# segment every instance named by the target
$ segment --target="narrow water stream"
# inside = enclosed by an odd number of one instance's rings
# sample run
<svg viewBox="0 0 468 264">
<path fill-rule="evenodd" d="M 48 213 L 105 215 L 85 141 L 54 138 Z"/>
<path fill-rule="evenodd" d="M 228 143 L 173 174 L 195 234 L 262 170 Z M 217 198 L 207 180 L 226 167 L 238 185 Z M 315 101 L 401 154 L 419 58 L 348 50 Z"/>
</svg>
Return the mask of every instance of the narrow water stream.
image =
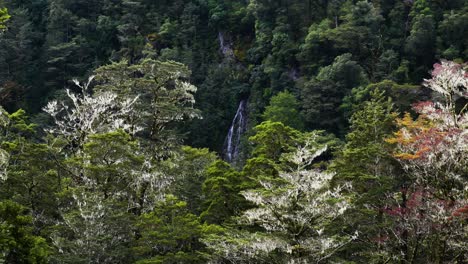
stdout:
<svg viewBox="0 0 468 264">
<path fill-rule="evenodd" d="M 235 116 L 233 120 L 224 144 L 223 151 L 224 159 L 228 162 L 233 162 L 239 156 L 240 150 L 240 141 L 242 134 L 246 131 L 247 121 L 247 100 L 245 99 L 240 102 L 240 103 Z"/>
</svg>

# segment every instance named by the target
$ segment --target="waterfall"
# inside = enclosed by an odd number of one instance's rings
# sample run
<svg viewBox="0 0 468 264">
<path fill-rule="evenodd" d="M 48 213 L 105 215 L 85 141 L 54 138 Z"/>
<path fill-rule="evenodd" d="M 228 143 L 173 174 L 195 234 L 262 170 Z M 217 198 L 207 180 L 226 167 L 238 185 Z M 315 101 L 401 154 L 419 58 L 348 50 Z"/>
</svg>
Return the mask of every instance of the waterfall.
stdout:
<svg viewBox="0 0 468 264">
<path fill-rule="evenodd" d="M 247 119 L 247 100 L 245 99 L 240 102 L 238 109 L 230 127 L 229 131 L 224 144 L 223 151 L 224 159 L 228 162 L 233 162 L 238 157 L 240 148 L 240 141 L 242 134 L 246 131 Z"/>
<path fill-rule="evenodd" d="M 224 34 L 225 33 L 220 32 L 218 32 L 218 39 L 220 47 L 220 51 L 226 59 L 234 59 L 234 53 L 231 42 L 228 37 L 227 39 Z"/>
</svg>

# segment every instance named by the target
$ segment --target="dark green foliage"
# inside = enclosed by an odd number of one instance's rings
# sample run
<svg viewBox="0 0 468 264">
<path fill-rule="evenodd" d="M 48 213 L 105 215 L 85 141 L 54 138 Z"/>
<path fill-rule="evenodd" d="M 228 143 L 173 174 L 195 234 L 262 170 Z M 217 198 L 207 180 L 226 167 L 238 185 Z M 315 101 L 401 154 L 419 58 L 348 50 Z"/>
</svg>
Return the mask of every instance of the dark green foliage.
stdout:
<svg viewBox="0 0 468 264">
<path fill-rule="evenodd" d="M 370 84 L 366 86 L 360 86 L 352 89 L 351 94 L 345 97 L 341 106 L 340 107 L 344 112 L 346 117 L 350 118 L 354 113 L 362 108 L 362 104 L 371 99 L 372 92 L 377 89 L 385 93 L 385 95 L 392 99 L 392 102 L 396 110 L 400 112 L 410 111 L 412 104 L 427 97 L 427 91 L 425 91 L 418 85 L 403 84 L 401 85 L 389 80 L 385 80 L 380 82 Z"/>
<path fill-rule="evenodd" d="M 434 56 L 436 44 L 436 26 L 435 15 L 429 2 L 425 0 L 418 0 L 414 2 L 410 15 L 412 19 L 410 33 L 407 39 L 406 38 L 405 50 L 411 57 L 416 58 L 414 62 L 420 65 L 416 69 L 415 75 L 416 79 L 415 80 L 419 79 L 424 76 L 426 72 L 430 69 L 430 58 Z"/>
<path fill-rule="evenodd" d="M 199 87 L 196 96 L 196 105 L 202 112 L 202 119 L 192 121 L 189 128 L 191 132 L 187 137 L 194 147 L 208 147 L 213 150 L 220 152 L 225 140 L 227 132 L 238 107 L 239 103 L 243 96 L 248 92 L 249 88 L 245 82 L 245 73 L 243 69 L 240 69 L 229 63 L 209 67 L 205 81 Z"/>
<path fill-rule="evenodd" d="M 255 147 L 252 154 L 259 157 L 264 157 L 271 160 L 275 161 L 279 161 L 282 154 L 289 152 L 294 149 L 294 147 L 301 139 L 301 133 L 298 131 L 279 122 L 266 121 L 261 124 L 255 127 L 256 134 L 248 139 L 253 143 Z"/>
<path fill-rule="evenodd" d="M 142 264 L 159 263 L 206 263 L 203 253 L 205 246 L 200 240 L 211 234 L 219 233 L 221 229 L 215 226 L 200 223 L 200 221 L 196 215 L 190 213 L 187 208 L 187 203 L 179 200 L 176 197 L 168 195 L 163 202 L 158 203 L 152 212 L 141 215 L 136 223 L 138 229 L 139 237 L 136 242 L 133 251 L 137 260 L 136 263 Z"/>
<path fill-rule="evenodd" d="M 344 252 L 346 259 L 354 259 L 352 252 L 357 248 L 363 248 L 362 253 L 356 256 L 358 262 L 381 262 L 379 248 L 373 241 L 384 235 L 384 230 L 390 223 L 383 213 L 381 208 L 389 207 L 387 196 L 394 191 L 397 185 L 402 183 L 400 178 L 401 170 L 391 156 L 391 145 L 383 140 L 390 136 L 395 129 L 394 121 L 397 115 L 393 110 L 393 105 L 391 99 L 384 96 L 384 92 L 375 88 L 370 91 L 370 100 L 362 102 L 350 119 L 350 131 L 346 136 L 346 144 L 330 167 L 337 173 L 334 178 L 335 184 L 349 181 L 352 185 L 352 190 L 355 194 L 354 208 L 349 211 L 350 218 L 343 225 L 349 230 L 357 230 L 366 236 L 348 246 Z"/>
<path fill-rule="evenodd" d="M 323 20 L 318 24 L 313 24 L 309 29 L 309 33 L 305 39 L 305 43 L 301 46 L 302 50 L 299 57 L 307 68 L 315 71 L 320 67 L 328 64 L 338 55 L 345 53 L 351 53 L 362 65 L 371 79 L 374 74 L 374 68 L 382 47 L 382 36 L 380 33 L 383 17 L 379 14 L 379 10 L 374 7 L 373 4 L 367 1 L 360 1 L 352 6 L 349 1 L 341 7 L 342 14 L 339 17 L 335 14 L 332 21 L 328 19 Z M 337 3 L 333 2 L 332 5 Z"/>
<path fill-rule="evenodd" d="M 181 157 L 176 160 L 178 166 L 174 168 L 173 174 L 175 175 L 174 191 L 180 198 L 183 201 L 187 203 L 187 208 L 190 212 L 199 214 L 202 209 L 203 197 L 202 186 L 208 175 L 207 169 L 217 158 L 215 154 L 207 149 L 198 149 L 186 146 L 182 148 Z"/>
<path fill-rule="evenodd" d="M 271 98 L 269 106 L 267 106 L 263 115 L 264 120 L 267 120 L 275 122 L 280 122 L 287 126 L 300 130 L 304 128 L 302 117 L 300 115 L 299 109 L 300 105 L 296 98 L 291 93 L 287 92 L 281 92 Z"/>
<path fill-rule="evenodd" d="M 248 207 L 247 201 L 240 195 L 240 191 L 245 190 L 250 185 L 250 181 L 237 171 L 236 171 L 226 162 L 218 160 L 207 168 L 207 177 L 203 185 L 203 193 L 205 197 L 204 206 L 204 210 L 200 216 L 202 220 L 212 224 L 221 224 L 241 212 Z"/>
<path fill-rule="evenodd" d="M 336 58 L 334 63 L 321 69 L 316 77 L 305 84 L 301 92 L 304 112 L 304 116 L 312 128 L 319 129 L 324 129 L 339 134 L 343 133 L 346 123 L 343 113 L 340 108 L 343 98 L 350 93 L 353 88 L 367 83 L 367 79 L 363 69 L 359 64 L 351 58 L 351 54 L 347 53 Z"/>
<path fill-rule="evenodd" d="M 27 212 L 26 208 L 18 204 L 8 200 L 4 200 L 0 202 L 0 261 L 3 263 L 48 263 L 47 260 L 50 253 L 50 249 L 44 238 L 33 235 L 32 223 L 33 219 Z"/>
<path fill-rule="evenodd" d="M 37 100 L 29 96 L 38 80 L 40 78 L 37 73 L 39 65 L 36 60 L 41 50 L 39 46 L 41 35 L 34 26 L 29 17 L 28 10 L 22 8 L 14 9 L 13 17 L 9 23 L 8 30 L 4 33 L 0 39 L 0 83 L 4 85 L 0 89 L 0 97 L 3 105 L 9 109 L 18 109 L 18 107 L 29 107 L 23 100 L 28 97 L 26 100 Z"/>
<path fill-rule="evenodd" d="M 42 229 L 50 225 L 47 219 L 53 217 L 57 217 L 57 204 L 54 193 L 59 189 L 60 179 L 57 173 L 57 165 L 51 160 L 54 153 L 46 144 L 36 143 L 36 125 L 29 122 L 24 110 L 19 110 L 16 112 L 8 115 L 8 124 L 3 128 L 3 132 L 0 136 L 0 149 L 4 149 L 10 158 L 6 170 L 7 172 L 0 186 L 0 199 L 10 199 L 30 209 L 35 218 L 34 224 L 35 228 Z"/>
<path fill-rule="evenodd" d="M 462 60 L 467 57 L 468 51 L 468 39 L 463 37 L 467 35 L 468 21 L 468 4 L 465 3 L 464 8 L 456 12 L 452 11 L 444 14 L 444 19 L 439 23 L 438 28 L 437 44 L 438 48 L 438 54 L 441 58 L 445 58 L 451 60 L 456 60 L 454 59 Z"/>
<path fill-rule="evenodd" d="M 62 0 L 25 2 L 17 0 L 6 3 L 11 18 L 1 40 L 0 83 L 0 97 L 3 105 L 12 111 L 22 107 L 36 113 L 56 90 L 70 85 L 69 80 L 84 77 L 96 68 L 113 60 L 127 59 L 132 64 L 144 58 L 179 61 L 187 65 L 193 72 L 192 82 L 199 87 L 196 107 L 203 111 L 205 118 L 183 128 L 190 132 L 188 138 L 191 145 L 221 151 L 225 136 L 239 101 L 249 96 L 250 113 L 250 128 L 261 122 L 261 114 L 272 96 L 284 90 L 307 89 L 306 95 L 313 97 L 322 94 L 323 98 L 301 100 L 306 111 L 307 128 L 323 128 L 342 136 L 347 125 L 337 106 L 349 89 L 330 83 L 316 83 L 318 71 L 334 62 L 337 56 L 348 53 L 356 64 L 360 66 L 370 81 L 375 82 L 390 79 L 400 84 L 408 82 L 417 83 L 425 76 L 436 58 L 466 60 L 465 16 L 467 6 L 465 1 L 452 1 L 445 3 L 432 0 L 404 1 L 355 1 L 347 0 L 321 1 L 312 0 L 304 1 L 168 1 L 88 0 L 72 1 Z M 321 125 L 312 116 L 326 113 L 321 120 L 331 120 Z"/>
<path fill-rule="evenodd" d="M 193 108 L 194 102 L 194 94 L 198 89 L 187 81 L 191 72 L 185 65 L 172 61 L 161 61 L 150 59 L 146 59 L 137 64 L 130 65 L 125 60 L 100 67 L 95 70 L 95 78 L 98 83 L 94 90 L 98 93 L 115 92 L 120 101 L 138 98 L 132 107 L 133 111 L 128 117 L 131 121 L 132 127 L 141 127 L 143 131 L 139 134 L 144 139 L 143 143 L 149 141 L 156 142 L 160 149 L 151 149 L 155 158 L 161 158 L 171 154 L 173 148 L 179 144 L 181 138 L 178 134 L 176 123 L 182 120 L 189 120 L 199 116 L 198 111 Z"/>
</svg>

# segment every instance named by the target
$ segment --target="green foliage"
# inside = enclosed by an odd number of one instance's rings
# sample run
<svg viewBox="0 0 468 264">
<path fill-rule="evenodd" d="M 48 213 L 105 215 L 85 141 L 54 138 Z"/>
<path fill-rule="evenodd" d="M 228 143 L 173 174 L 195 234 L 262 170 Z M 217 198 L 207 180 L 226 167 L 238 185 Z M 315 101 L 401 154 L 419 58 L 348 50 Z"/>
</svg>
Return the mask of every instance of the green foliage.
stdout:
<svg viewBox="0 0 468 264">
<path fill-rule="evenodd" d="M 4 8 L 0 8 L 0 29 L 4 29 L 6 28 L 5 23 L 9 20 L 10 16 L 8 13 L 8 12 L 7 8 L 3 7 Z"/>
<path fill-rule="evenodd" d="M 243 169 L 242 173 L 247 176 L 254 179 L 258 179 L 276 177 L 278 176 L 281 167 L 277 161 L 269 159 L 263 156 L 254 156 L 246 161 L 246 163 Z"/>
<path fill-rule="evenodd" d="M 266 121 L 261 124 L 255 127 L 256 134 L 248 139 L 254 144 L 253 154 L 254 156 L 263 157 L 275 161 L 279 161 L 282 154 L 289 152 L 295 148 L 293 147 L 299 143 L 301 139 L 301 133 L 298 131 L 279 122 Z"/>
<path fill-rule="evenodd" d="M 327 41 L 328 32 L 331 28 L 332 22 L 327 19 L 323 19 L 319 24 L 312 24 L 309 29 L 306 37 L 305 38 L 304 42 L 300 47 L 300 51 L 297 56 L 299 61 L 303 62 L 303 68 L 309 73 L 314 72 L 322 65 L 327 64 L 335 52 L 330 45 L 327 45 L 328 39 Z M 327 55 L 329 56 L 322 56 Z"/>
<path fill-rule="evenodd" d="M 393 104 L 390 98 L 386 97 L 384 92 L 374 87 L 370 92 L 370 100 L 362 102 L 351 118 L 351 130 L 346 136 L 346 144 L 332 164 L 330 169 L 336 172 L 333 183 L 350 182 L 352 186 L 352 192 L 355 193 L 354 208 L 349 211 L 351 218 L 346 220 L 343 224 L 349 230 L 357 230 L 363 234 L 367 234 L 365 238 L 350 244 L 344 251 L 347 259 L 352 259 L 350 253 L 357 248 L 363 248 L 361 255 L 357 257 L 358 262 L 379 262 L 379 254 L 372 254 L 378 251 L 378 247 L 372 240 L 373 238 L 383 236 L 383 229 L 389 225 L 389 220 L 385 219 L 381 209 L 389 205 L 386 197 L 392 192 L 397 185 L 402 184 L 400 176 L 401 172 L 399 167 L 391 157 L 392 147 L 385 140 L 395 129 L 394 119 L 398 116 L 393 111 Z"/>
<path fill-rule="evenodd" d="M 365 193 L 367 188 L 372 188 L 366 180 L 360 183 L 360 178 L 371 180 L 375 177 L 376 180 L 385 174 L 383 172 L 388 170 L 390 166 L 388 162 L 392 159 L 389 156 L 390 150 L 390 146 L 384 141 L 385 137 L 389 135 L 393 132 L 394 126 L 393 122 L 397 116 L 393 111 L 393 104 L 390 98 L 384 96 L 384 92 L 374 88 L 370 93 L 370 100 L 363 102 L 357 111 L 351 116 L 351 130 L 346 136 L 346 144 L 339 159 L 334 162 L 345 162 L 345 164 L 333 165 L 339 168 L 337 177 L 346 180 L 352 180 L 354 189 L 360 193 Z"/>
<path fill-rule="evenodd" d="M 198 111 L 193 108 L 195 102 L 193 93 L 198 89 L 186 81 L 190 74 L 190 70 L 183 64 L 171 61 L 163 62 L 150 59 L 146 59 L 137 64 L 129 65 L 127 61 L 122 61 L 101 67 L 95 70 L 95 79 L 99 84 L 94 88 L 97 93 L 115 92 L 119 101 L 125 102 L 134 97 L 136 101 L 128 118 L 130 120 L 132 129 L 137 130 L 142 130 L 142 138 L 158 143 L 158 148 L 152 149 L 154 157 L 158 159 L 170 154 L 180 142 L 180 137 L 175 135 L 177 131 L 176 123 L 182 120 L 189 120 L 199 116 Z"/>
<path fill-rule="evenodd" d="M 21 107 L 35 114 L 42 106 L 46 99 L 64 86 L 68 86 L 70 79 L 83 77 L 102 65 L 112 61 L 128 60 L 132 65 L 144 58 L 178 61 L 187 65 L 193 73 L 191 82 L 200 88 L 196 106 L 203 111 L 204 118 L 184 127 L 184 132 L 188 131 L 189 145 L 220 151 L 233 114 L 240 98 L 250 97 L 252 128 L 260 121 L 261 112 L 268 103 L 272 95 L 287 89 L 297 94 L 295 88 L 303 89 L 303 84 L 315 79 L 320 68 L 332 64 L 336 57 L 348 53 L 352 54 L 352 60 L 361 66 L 370 81 L 375 82 L 390 79 L 402 84 L 407 82 L 418 83 L 426 74 L 437 57 L 464 60 L 466 55 L 463 26 L 466 3 L 458 0 L 445 3 L 434 1 L 354 1 L 338 0 L 321 2 L 313 0 L 272 2 L 268 1 L 156 1 L 105 0 L 101 1 L 88 0 L 76 2 L 62 0 L 27 2 L 16 0 L 5 3 L 11 16 L 8 29 L 0 40 L 0 97 L 4 106 L 11 112 Z M 314 82 L 308 86 L 314 88 L 304 94 L 331 94 L 328 98 L 314 102 L 321 105 L 340 103 L 342 87 L 323 83 L 316 87 Z M 343 136 L 347 126 L 339 112 L 322 119 L 343 123 L 338 128 L 334 125 L 322 125 L 310 119 L 316 112 L 304 115 L 308 128 L 325 128 Z M 234 54 L 229 61 L 220 50 L 220 35 L 224 40 L 223 45 Z M 337 112 L 331 107 L 324 107 L 324 113 Z"/>
<path fill-rule="evenodd" d="M 1 82 L 4 83 L 4 96 L 2 100 L 4 106 L 15 110 L 21 107 L 29 106 L 19 101 L 35 82 L 32 80 L 38 77 L 35 73 L 37 65 L 33 60 L 40 48 L 35 45 L 35 42 L 38 41 L 39 35 L 34 31 L 34 27 L 29 19 L 28 12 L 26 9 L 15 9 L 7 30 L 2 35 L 0 39 L 0 51 L 3 58 L 0 63 L 0 72 L 2 72 Z"/>
<path fill-rule="evenodd" d="M 349 0 L 308 1 L 162 0 L 0 0 L 0 239 L 0 263 L 217 263 L 284 263 L 288 262 L 375 263 L 407 262 L 462 263 L 466 249 L 466 193 L 460 180 L 466 173 L 462 141 L 464 119 L 453 114 L 463 108 L 465 75 L 459 75 L 450 97 L 450 112 L 445 120 L 439 104 L 426 103 L 410 109 L 416 101 L 439 99 L 419 87 L 434 63 L 444 58 L 460 62 L 452 67 L 460 73 L 468 56 L 467 29 L 468 1 L 414 0 L 383 1 Z M 239 157 L 235 166 L 218 159 L 240 100 L 246 105 Z M 436 122 L 413 121 L 409 114 L 398 121 L 403 129 L 393 139 L 405 160 L 403 170 L 390 155 L 394 146 L 384 141 L 394 130 L 395 111 L 421 115 L 420 119 L 438 117 Z M 308 181 L 310 175 L 332 177 L 323 170 L 337 174 L 317 192 L 309 190 L 320 180 Z M 312 154 L 314 148 L 325 151 L 312 162 L 299 158 Z M 331 194 L 339 184 L 347 187 L 315 205 L 321 196 Z M 344 194 L 351 207 L 335 206 Z M 340 207 L 340 216 L 332 219 L 325 216 Z M 434 146 L 432 154 L 422 158 L 429 143 Z M 316 251 L 324 245 L 339 246 L 320 252 Z M 319 208 L 327 209 L 316 216 L 309 214 Z M 51 115 L 39 113 L 42 108 Z M 91 80 L 84 84 L 76 80 Z"/>
<path fill-rule="evenodd" d="M 407 41 L 406 47 L 406 51 L 417 56 L 422 56 L 428 52 L 433 52 L 433 48 L 435 43 L 435 27 L 432 13 L 431 13 L 430 9 L 426 8 L 424 10 L 413 18 L 413 24 L 412 28 L 411 33 Z"/>
<path fill-rule="evenodd" d="M 143 264 L 156 263 L 205 263 L 206 260 L 203 254 L 205 247 L 201 240 L 205 237 L 213 234 L 218 233 L 222 230 L 216 226 L 205 224 L 201 224 L 197 216 L 190 213 L 187 207 L 187 203 L 179 200 L 174 196 L 168 194 L 162 202 L 158 203 L 152 212 L 141 215 L 137 221 L 137 225 L 139 235 L 133 251 L 137 259 L 137 263 Z"/>
<path fill-rule="evenodd" d="M 329 153 L 334 152 L 340 144 L 339 140 L 332 134 L 328 134 L 324 131 L 318 130 L 311 132 L 301 132 L 278 122 L 265 121 L 253 129 L 257 133 L 250 137 L 249 141 L 253 146 L 251 159 L 247 160 L 247 163 L 243 171 L 250 171 L 251 177 L 257 177 L 256 173 L 262 174 L 261 171 L 266 170 L 272 175 L 271 172 L 275 171 L 275 167 L 279 165 L 281 166 L 288 165 L 283 161 L 283 156 L 289 154 L 299 146 L 303 144 L 307 138 L 314 137 L 314 142 L 318 144 L 313 146 L 316 147 L 327 145 L 329 146 Z"/>
<path fill-rule="evenodd" d="M 413 58 L 412 62 L 416 64 L 414 77 L 416 77 L 415 81 L 426 75 L 431 66 L 428 58 L 433 57 L 436 51 L 436 24 L 434 12 L 430 2 L 425 0 L 416 0 L 413 5 L 410 13 L 411 21 L 411 25 L 410 34 L 406 40 L 405 47 L 405 51 Z"/>
<path fill-rule="evenodd" d="M 207 177 L 207 169 L 217 158 L 215 154 L 207 149 L 198 149 L 187 146 L 184 146 L 180 157 L 175 160 L 176 166 L 172 172 L 175 176 L 173 193 L 178 195 L 182 201 L 187 202 L 187 208 L 191 213 L 198 214 L 201 212 L 203 197 L 202 186 Z"/>
<path fill-rule="evenodd" d="M 444 13 L 444 19 L 440 22 L 438 26 L 437 45 L 438 54 L 443 58 L 451 60 L 466 58 L 468 51 L 468 44 L 466 40 L 461 40 L 466 32 L 468 17 L 468 6 L 465 2 L 465 7 L 461 10 L 457 12 Z"/>
<path fill-rule="evenodd" d="M 30 135 L 34 133 L 36 125 L 32 123 L 28 123 L 28 116 L 27 116 L 25 111 L 21 109 L 9 115 L 9 121 L 10 119 L 9 129 L 11 129 L 13 133 L 14 132 L 19 134 L 20 135 Z"/>
<path fill-rule="evenodd" d="M 277 25 L 273 30 L 271 40 L 271 52 L 265 59 L 263 63 L 264 67 L 263 70 L 270 78 L 270 88 L 274 91 L 282 89 L 285 87 L 292 86 L 293 84 L 291 76 L 294 75 L 295 68 L 288 66 L 293 64 L 294 66 L 296 49 L 297 44 L 293 42 L 291 34 L 290 35 L 291 29 L 290 25 L 286 23 L 286 19 L 281 16 L 277 18 Z"/>
<path fill-rule="evenodd" d="M 0 262 L 5 263 L 48 263 L 48 257 L 50 253 L 50 248 L 47 244 L 44 238 L 34 235 L 32 225 L 33 218 L 28 213 L 26 208 L 14 202 L 8 200 L 0 201 Z"/>
<path fill-rule="evenodd" d="M 189 128 L 191 132 L 188 136 L 188 141 L 195 147 L 208 147 L 212 150 L 220 152 L 225 140 L 227 132 L 238 107 L 240 99 L 247 94 L 250 89 L 247 84 L 247 80 L 246 71 L 243 69 L 239 69 L 234 65 L 226 63 L 221 67 L 214 65 L 210 66 L 202 84 L 198 86 L 199 90 L 197 92 L 196 97 L 198 109 L 202 110 L 202 119 L 197 119 L 192 121 Z"/>
<path fill-rule="evenodd" d="M 240 191 L 244 190 L 252 184 L 251 179 L 245 178 L 242 174 L 235 170 L 228 164 L 224 161 L 218 160 L 209 166 L 206 171 L 207 177 L 203 184 L 204 204 L 204 211 L 201 213 L 200 218 L 208 223 L 217 224 L 221 224 L 228 220 L 232 217 L 239 214 L 243 210 L 248 207 L 248 204 L 240 193 Z"/>
<path fill-rule="evenodd" d="M 46 219 L 56 216 L 57 212 L 55 196 L 54 195 L 60 183 L 58 178 L 55 164 L 50 158 L 53 153 L 46 144 L 36 143 L 36 125 L 29 122 L 28 117 L 23 109 L 16 112 L 11 114 L 2 113 L 7 116 L 7 126 L 0 130 L 4 131 L 0 137 L 0 146 L 5 162 L 2 167 L 4 172 L 0 188 L 0 199 L 10 199 L 24 206 L 27 206 L 36 217 L 34 224 L 34 228 L 43 228 L 50 225 Z"/>
<path fill-rule="evenodd" d="M 323 129 L 339 134 L 343 133 L 346 121 L 340 108 L 343 98 L 350 93 L 353 88 L 367 83 L 367 79 L 363 69 L 356 61 L 352 60 L 352 55 L 348 53 L 340 56 L 336 57 L 334 63 L 321 69 L 316 77 L 305 84 L 301 92 L 303 107 L 303 113 L 305 118 L 309 123 L 311 127 Z"/>
<path fill-rule="evenodd" d="M 321 68 L 316 78 L 321 81 L 328 80 L 332 80 L 346 89 L 352 88 L 359 84 L 367 82 L 365 74 L 361 66 L 357 62 L 352 59 L 352 54 L 346 53 L 335 58 L 334 62 L 331 65 Z"/>
<path fill-rule="evenodd" d="M 330 7 L 335 10 L 331 13 L 335 13 L 332 21 L 328 19 L 323 19 L 320 23 L 314 24 L 309 28 L 309 33 L 305 39 L 305 43 L 301 46 L 301 51 L 298 58 L 303 61 L 306 69 L 313 72 L 319 68 L 332 62 L 333 58 L 344 53 L 351 53 L 364 67 L 368 75 L 372 78 L 374 73 L 375 61 L 379 59 L 375 55 L 380 53 L 382 41 L 382 37 L 379 33 L 383 19 L 379 12 L 370 1 L 358 1 L 355 5 L 351 5 L 351 1 L 347 1 L 341 8 L 342 15 L 338 17 L 337 10 L 331 6 L 342 3 L 334 2 L 330 3 Z"/>
<path fill-rule="evenodd" d="M 83 153 L 66 162 L 72 166 L 76 166 L 76 172 L 74 177 L 80 177 L 79 173 L 83 173 L 82 177 L 86 177 L 86 180 L 92 182 L 97 185 L 95 191 L 100 191 L 106 198 L 114 194 L 122 191 L 133 192 L 138 190 L 130 190 L 133 181 L 132 177 L 136 177 L 133 170 L 143 166 L 144 159 L 142 155 L 138 155 L 138 142 L 132 140 L 130 136 L 122 131 L 116 131 L 103 134 L 99 134 L 91 135 L 88 142 L 84 146 Z"/>
<path fill-rule="evenodd" d="M 267 106 L 263 114 L 263 119 L 275 122 L 280 122 L 287 126 L 300 130 L 304 129 L 304 125 L 299 111 L 299 103 L 296 99 L 291 93 L 287 92 L 281 92 L 271 98 L 269 106 Z"/>
<path fill-rule="evenodd" d="M 385 96 L 391 98 L 395 109 L 401 112 L 408 111 L 411 109 L 411 105 L 425 97 L 425 96 L 419 85 L 401 84 L 402 85 L 390 80 L 385 80 L 380 82 L 358 87 L 352 89 L 350 94 L 343 99 L 343 103 L 340 107 L 344 112 L 346 117 L 350 118 L 352 114 L 362 108 L 362 104 L 371 99 L 371 94 L 377 89 L 385 93 Z"/>
<path fill-rule="evenodd" d="M 398 57 L 398 53 L 391 49 L 387 50 L 386 50 L 379 56 L 379 61 L 376 65 L 375 74 L 374 72 L 375 79 L 380 80 L 390 79 L 394 80 L 397 79 L 395 75 L 395 71 L 398 69 L 399 63 Z"/>
<path fill-rule="evenodd" d="M 150 203 L 151 199 L 146 191 L 145 185 L 138 184 L 140 180 L 140 174 L 144 173 L 144 157 L 138 154 L 138 144 L 124 132 L 119 130 L 113 132 L 90 135 L 89 139 L 84 145 L 82 152 L 64 160 L 62 164 L 66 169 L 69 178 L 59 194 L 61 218 L 65 220 L 51 230 L 51 237 L 58 253 L 53 258 L 60 263 L 85 263 L 89 262 L 110 263 L 124 263 L 132 259 L 129 248 L 133 238 L 132 231 L 135 215 L 149 205 L 141 203 L 144 200 Z"/>
</svg>

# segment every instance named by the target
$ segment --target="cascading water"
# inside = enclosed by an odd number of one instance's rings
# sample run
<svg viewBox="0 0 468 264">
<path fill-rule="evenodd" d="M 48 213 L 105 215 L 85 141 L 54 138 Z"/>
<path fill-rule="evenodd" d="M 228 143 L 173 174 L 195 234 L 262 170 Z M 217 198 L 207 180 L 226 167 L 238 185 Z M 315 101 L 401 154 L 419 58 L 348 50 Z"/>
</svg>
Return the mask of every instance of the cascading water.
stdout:
<svg viewBox="0 0 468 264">
<path fill-rule="evenodd" d="M 230 128 L 224 144 L 223 151 L 224 159 L 228 162 L 233 162 L 239 155 L 240 151 L 240 141 L 242 134 L 246 131 L 247 121 L 247 100 L 245 99 L 240 102 L 240 103 L 237 111 Z"/>
<path fill-rule="evenodd" d="M 222 55 L 223 55 L 225 59 L 232 60 L 234 57 L 234 52 L 233 50 L 231 40 L 230 42 L 229 38 L 226 38 L 224 33 L 220 32 L 218 32 L 218 39 L 220 47 L 220 51 Z"/>
</svg>

